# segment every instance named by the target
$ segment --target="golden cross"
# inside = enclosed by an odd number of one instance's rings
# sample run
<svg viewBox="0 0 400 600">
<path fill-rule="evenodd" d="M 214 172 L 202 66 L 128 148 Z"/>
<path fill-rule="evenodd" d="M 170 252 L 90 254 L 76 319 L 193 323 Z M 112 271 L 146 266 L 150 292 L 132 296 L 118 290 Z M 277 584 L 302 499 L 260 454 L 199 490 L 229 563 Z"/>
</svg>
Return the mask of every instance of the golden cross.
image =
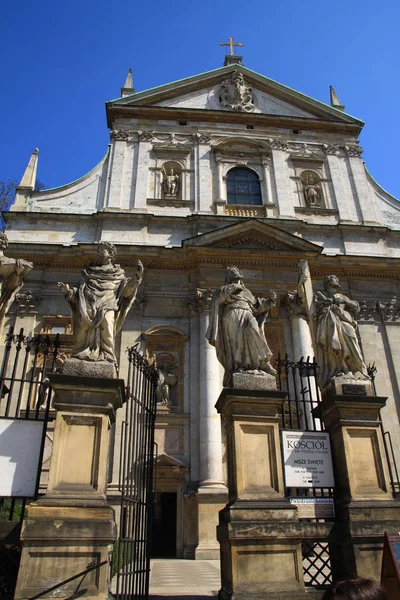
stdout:
<svg viewBox="0 0 400 600">
<path fill-rule="evenodd" d="M 235 46 L 240 47 L 244 46 L 243 45 L 243 43 L 239 42 L 240 43 L 235 43 L 233 37 L 229 37 L 229 42 L 220 42 L 220 45 L 223 46 L 230 46 L 230 54 L 231 56 L 235 56 L 234 48 Z"/>
</svg>

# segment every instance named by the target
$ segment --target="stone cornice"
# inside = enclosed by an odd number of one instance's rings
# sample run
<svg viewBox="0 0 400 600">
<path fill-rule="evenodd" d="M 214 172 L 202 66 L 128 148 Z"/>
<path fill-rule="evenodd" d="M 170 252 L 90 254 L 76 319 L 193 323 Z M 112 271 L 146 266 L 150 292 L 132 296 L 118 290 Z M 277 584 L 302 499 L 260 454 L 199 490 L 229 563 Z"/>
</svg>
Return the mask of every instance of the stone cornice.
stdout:
<svg viewBox="0 0 400 600">
<path fill-rule="evenodd" d="M 184 120 L 188 121 L 242 124 L 252 124 L 258 127 L 260 126 L 315 131 L 313 130 L 340 133 L 346 133 L 356 136 L 361 132 L 361 125 L 354 123 L 348 123 L 320 118 L 312 118 L 276 115 L 259 113 L 245 113 L 228 111 L 152 106 L 147 106 L 107 105 L 108 126 L 111 130 L 115 119 L 120 118 L 133 119 L 131 118 L 162 120 Z"/>
</svg>

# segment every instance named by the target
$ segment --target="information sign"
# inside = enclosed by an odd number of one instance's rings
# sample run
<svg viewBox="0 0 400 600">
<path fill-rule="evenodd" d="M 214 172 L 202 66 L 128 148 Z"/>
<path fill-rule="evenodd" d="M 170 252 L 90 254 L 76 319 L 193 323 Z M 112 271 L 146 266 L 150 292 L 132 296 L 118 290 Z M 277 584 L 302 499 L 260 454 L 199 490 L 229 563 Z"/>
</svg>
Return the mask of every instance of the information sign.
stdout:
<svg viewBox="0 0 400 600">
<path fill-rule="evenodd" d="M 310 519 L 319 518 L 334 518 L 335 515 L 334 510 L 334 502 L 332 498 L 301 498 L 298 497 L 294 498 L 290 498 L 290 503 L 297 506 L 298 510 L 298 517 Z"/>
<path fill-rule="evenodd" d="M 35 495 L 36 482 L 38 473 L 41 444 L 44 422 L 39 420 L 11 419 L 0 419 L 0 496 L 31 497 Z"/>
<path fill-rule="evenodd" d="M 282 430 L 282 441 L 284 465 L 285 479 L 286 487 L 311 488 L 334 487 L 334 482 L 329 434 L 325 432 L 296 431 L 290 430 Z"/>
</svg>

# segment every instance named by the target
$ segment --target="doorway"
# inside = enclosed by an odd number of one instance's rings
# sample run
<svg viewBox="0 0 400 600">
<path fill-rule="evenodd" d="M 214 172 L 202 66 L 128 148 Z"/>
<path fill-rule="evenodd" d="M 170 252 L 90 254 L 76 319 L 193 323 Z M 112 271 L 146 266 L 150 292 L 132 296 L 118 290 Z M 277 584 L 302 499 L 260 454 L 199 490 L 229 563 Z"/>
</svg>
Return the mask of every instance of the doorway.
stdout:
<svg viewBox="0 0 400 600">
<path fill-rule="evenodd" d="M 176 545 L 177 540 L 176 536 L 177 522 L 177 492 L 162 492 L 156 494 L 152 527 L 152 533 L 151 556 L 154 558 L 176 557 Z"/>
</svg>

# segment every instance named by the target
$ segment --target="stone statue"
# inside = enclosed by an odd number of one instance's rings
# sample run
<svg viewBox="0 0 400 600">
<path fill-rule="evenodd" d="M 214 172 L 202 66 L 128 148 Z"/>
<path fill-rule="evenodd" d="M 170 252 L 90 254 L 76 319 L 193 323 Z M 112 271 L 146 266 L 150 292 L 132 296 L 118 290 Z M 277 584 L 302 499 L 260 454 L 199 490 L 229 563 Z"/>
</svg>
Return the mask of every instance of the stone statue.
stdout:
<svg viewBox="0 0 400 600">
<path fill-rule="evenodd" d="M 321 191 L 318 184 L 314 179 L 312 172 L 307 175 L 306 181 L 307 182 L 303 183 L 304 189 L 304 195 L 306 202 L 309 207 L 317 207 L 321 205 Z"/>
<path fill-rule="evenodd" d="M 332 378 L 351 373 L 354 379 L 369 379 L 357 336 L 357 329 L 356 316 L 360 309 L 358 302 L 351 300 L 345 295 L 341 293 L 339 279 L 334 275 L 330 275 L 324 279 L 324 292 L 319 291 L 314 294 L 315 311 L 314 318 L 315 324 L 316 358 L 320 368 L 319 379 L 321 387 L 325 387 Z"/>
<path fill-rule="evenodd" d="M 215 346 L 218 359 L 225 369 L 223 385 L 230 386 L 232 374 L 236 372 L 246 372 L 254 375 L 277 374 L 270 362 L 272 355 L 266 340 L 264 332 L 264 324 L 269 311 L 276 304 L 276 295 L 274 291 L 269 292 L 267 299 L 257 298 L 244 286 L 242 274 L 237 267 L 227 267 L 225 285 L 215 291 L 211 302 L 209 327 L 206 336 L 210 344 Z"/>
<path fill-rule="evenodd" d="M 225 80 L 221 86 L 219 96 L 221 107 L 240 112 L 252 112 L 255 108 L 254 106 L 252 90 L 245 82 L 242 73 L 235 70 L 232 74 L 230 79 Z"/>
<path fill-rule="evenodd" d="M 177 382 L 178 379 L 176 375 L 168 372 L 178 365 L 170 365 L 162 364 L 157 367 L 157 382 L 156 395 L 157 403 L 166 406 L 171 406 L 169 391 L 170 386 L 174 386 Z"/>
<path fill-rule="evenodd" d="M 177 197 L 179 190 L 179 185 L 180 179 L 178 174 L 174 172 L 172 167 L 166 171 L 164 165 L 162 168 L 163 181 L 162 179 L 162 187 L 165 195 L 171 197 Z"/>
<path fill-rule="evenodd" d="M 122 327 L 125 318 L 135 299 L 138 287 L 141 282 L 143 273 L 143 266 L 141 262 L 137 261 L 137 272 L 133 278 L 127 278 L 124 271 L 118 264 L 114 264 L 116 249 L 113 244 L 106 242 L 101 242 L 98 247 L 99 261 L 82 270 L 81 278 L 76 287 L 70 288 L 68 284 L 58 282 L 58 287 L 69 303 L 72 315 L 72 323 L 74 344 L 71 354 L 72 358 L 95 362 L 104 361 L 116 364 L 115 347 L 115 336 Z"/>
<path fill-rule="evenodd" d="M 18 292 L 23 286 L 24 280 L 33 268 L 32 263 L 22 259 L 9 258 L 4 255 L 4 251 L 8 246 L 8 238 L 4 232 L 0 232 L 0 271 L 1 283 L 0 306 L 0 321 L 4 317 L 11 305 Z"/>
</svg>

